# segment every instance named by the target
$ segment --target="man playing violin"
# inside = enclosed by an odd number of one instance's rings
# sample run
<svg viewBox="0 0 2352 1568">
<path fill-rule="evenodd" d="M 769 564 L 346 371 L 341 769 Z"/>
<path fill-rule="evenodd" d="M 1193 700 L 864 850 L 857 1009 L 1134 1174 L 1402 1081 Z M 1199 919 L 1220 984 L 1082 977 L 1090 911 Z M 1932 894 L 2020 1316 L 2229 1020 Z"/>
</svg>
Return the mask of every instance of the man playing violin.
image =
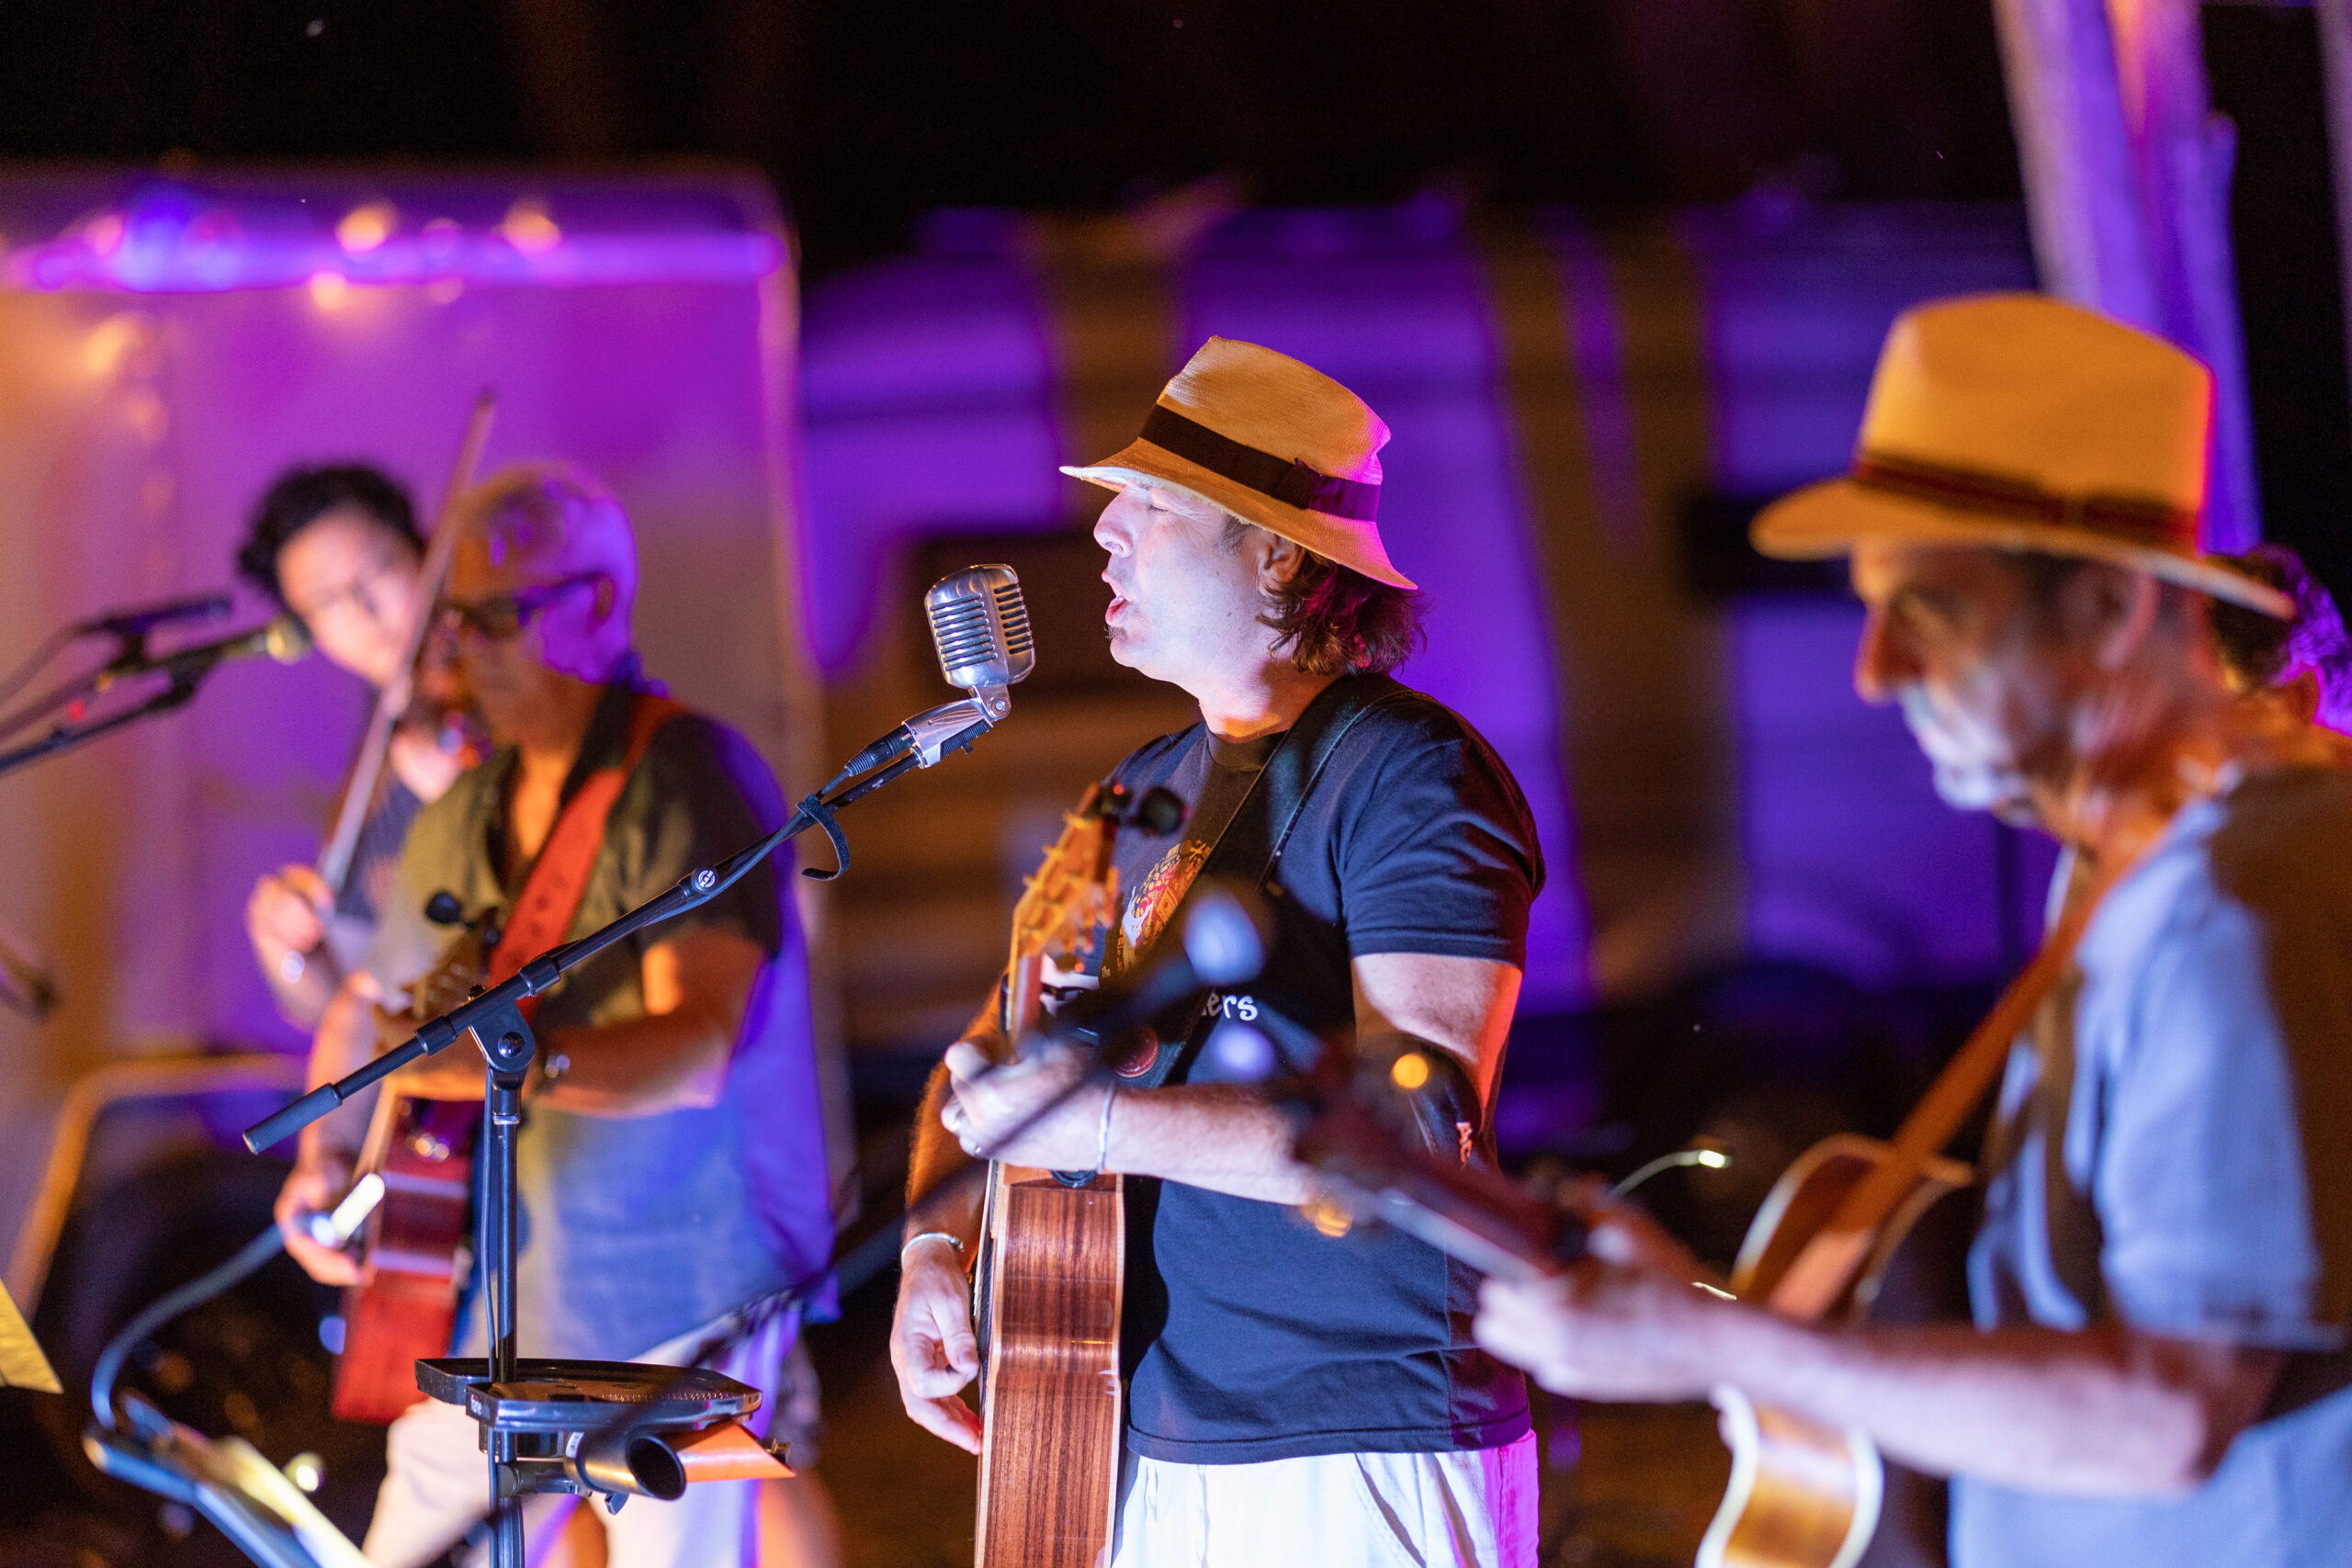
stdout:
<svg viewBox="0 0 2352 1568">
<path fill-rule="evenodd" d="M 403 639 L 418 613 L 424 546 L 410 497 L 397 482 L 372 467 L 338 465 L 289 470 L 266 491 L 236 558 L 239 571 L 302 622 L 314 646 L 332 663 L 379 691 L 402 674 Z M 310 864 L 288 864 L 258 879 L 247 905 L 246 926 L 257 962 L 285 1018 L 300 1028 L 314 1029 L 346 963 L 356 960 L 372 931 L 412 822 L 474 760 L 473 730 L 445 660 L 434 660 L 420 674 L 419 702 L 391 737 L 384 777 L 364 823 L 345 886 L 334 890 Z"/>
</svg>

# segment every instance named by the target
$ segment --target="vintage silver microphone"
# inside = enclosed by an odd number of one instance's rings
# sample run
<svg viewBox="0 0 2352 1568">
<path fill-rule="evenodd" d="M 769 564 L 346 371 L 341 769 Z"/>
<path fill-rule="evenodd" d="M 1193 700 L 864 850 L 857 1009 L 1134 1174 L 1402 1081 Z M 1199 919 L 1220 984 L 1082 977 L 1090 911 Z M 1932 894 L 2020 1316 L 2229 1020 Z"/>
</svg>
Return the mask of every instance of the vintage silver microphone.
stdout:
<svg viewBox="0 0 2352 1568">
<path fill-rule="evenodd" d="M 1010 712 L 1009 685 L 1028 677 L 1035 666 L 1035 644 L 1017 576 L 1008 565 L 989 564 L 964 568 L 935 583 L 925 594 L 925 610 L 944 679 L 973 695 L 916 715 L 851 759 L 822 793 L 829 793 L 859 774 L 913 754 L 920 768 L 933 767 L 951 744 L 965 743 L 1002 720 Z"/>
<path fill-rule="evenodd" d="M 938 581 L 925 594 L 925 609 L 944 677 L 951 685 L 985 695 L 1023 680 L 1035 666 L 1034 640 L 1017 576 L 1008 565 L 970 566 Z"/>
<path fill-rule="evenodd" d="M 304 623 L 288 613 L 246 632 L 162 654 L 141 653 L 117 661 L 100 672 L 94 682 L 99 691 L 127 679 L 161 673 L 176 682 L 197 681 L 221 663 L 266 656 L 281 663 L 299 663 L 311 650 L 312 643 Z"/>
</svg>

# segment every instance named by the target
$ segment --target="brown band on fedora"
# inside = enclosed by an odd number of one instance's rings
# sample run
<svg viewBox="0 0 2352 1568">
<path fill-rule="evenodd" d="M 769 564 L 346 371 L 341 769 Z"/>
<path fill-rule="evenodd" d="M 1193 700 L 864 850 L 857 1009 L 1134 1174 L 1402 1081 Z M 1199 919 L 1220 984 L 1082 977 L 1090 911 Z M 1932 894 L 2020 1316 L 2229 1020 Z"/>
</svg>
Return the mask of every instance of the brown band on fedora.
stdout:
<svg viewBox="0 0 2352 1568">
<path fill-rule="evenodd" d="M 1867 452 L 1858 454 L 1848 477 L 1860 487 L 1966 510 L 2113 535 L 2135 544 L 2194 555 L 2198 521 L 2193 513 L 2156 502 L 2113 496 L 2070 496 L 2049 491 L 2030 481 L 1982 471 Z"/>
<path fill-rule="evenodd" d="M 1140 438 L 1225 478 L 1295 507 L 1361 522 L 1375 522 L 1380 485 L 1326 475 L 1305 462 L 1285 460 L 1232 439 L 1163 405 L 1155 405 L 1140 431 Z"/>
</svg>

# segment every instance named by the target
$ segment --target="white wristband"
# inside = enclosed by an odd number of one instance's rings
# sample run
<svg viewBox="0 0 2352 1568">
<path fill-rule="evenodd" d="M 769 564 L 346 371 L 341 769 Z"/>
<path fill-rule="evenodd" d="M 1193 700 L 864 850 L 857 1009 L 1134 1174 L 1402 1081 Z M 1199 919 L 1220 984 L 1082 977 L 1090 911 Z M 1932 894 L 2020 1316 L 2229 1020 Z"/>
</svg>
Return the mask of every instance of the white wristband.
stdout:
<svg viewBox="0 0 2352 1568">
<path fill-rule="evenodd" d="M 1094 1170 L 1099 1174 L 1107 1167 L 1113 1111 L 1120 1087 L 1115 1080 L 1108 1085 L 1103 1102 L 1099 1129 L 1097 1158 Z"/>
<path fill-rule="evenodd" d="M 902 1245 L 899 1255 L 902 1264 L 907 1252 L 917 1243 L 930 1239 L 944 1240 L 960 1256 L 966 1252 L 966 1244 L 952 1233 L 937 1230 L 932 1230 L 920 1233 L 908 1238 Z"/>
</svg>

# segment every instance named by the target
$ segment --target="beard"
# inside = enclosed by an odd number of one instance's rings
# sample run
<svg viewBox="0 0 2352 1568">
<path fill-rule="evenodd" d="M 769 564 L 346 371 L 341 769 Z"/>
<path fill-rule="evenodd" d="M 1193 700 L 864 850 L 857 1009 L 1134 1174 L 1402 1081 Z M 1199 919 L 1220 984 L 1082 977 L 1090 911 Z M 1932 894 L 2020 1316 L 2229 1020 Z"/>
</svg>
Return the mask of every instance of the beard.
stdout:
<svg viewBox="0 0 2352 1568">
<path fill-rule="evenodd" d="M 1991 812 L 2013 823 L 2032 818 L 2026 778 L 2006 739 L 1995 728 L 1971 713 L 1939 709 L 1921 686 L 1908 684 L 1897 694 L 1905 722 L 1933 769 L 1934 786 L 1939 797 L 1957 810 Z"/>
</svg>

